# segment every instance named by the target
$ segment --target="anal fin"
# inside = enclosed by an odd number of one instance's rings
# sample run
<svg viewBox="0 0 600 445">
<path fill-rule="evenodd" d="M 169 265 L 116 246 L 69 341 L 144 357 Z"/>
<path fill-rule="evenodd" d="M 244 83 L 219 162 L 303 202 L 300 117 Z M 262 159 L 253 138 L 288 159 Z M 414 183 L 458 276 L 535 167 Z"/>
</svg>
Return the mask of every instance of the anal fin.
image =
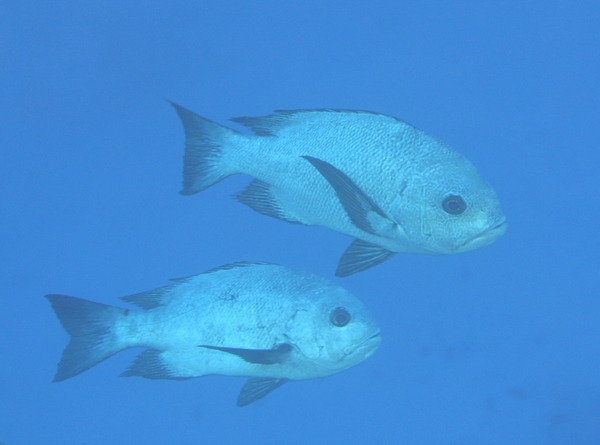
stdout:
<svg viewBox="0 0 600 445">
<path fill-rule="evenodd" d="M 336 272 L 336 276 L 345 277 L 370 268 L 385 261 L 395 255 L 395 252 L 387 250 L 379 246 L 362 240 L 355 239 L 346 250 L 340 259 Z"/>
<path fill-rule="evenodd" d="M 123 372 L 120 376 L 123 377 L 140 376 L 149 379 L 160 379 L 183 380 L 190 378 L 191 377 L 179 377 L 172 374 L 165 364 L 162 357 L 161 358 L 162 351 L 154 349 L 147 349 L 140 353 L 128 369 Z"/>
<path fill-rule="evenodd" d="M 283 209 L 278 203 L 272 192 L 272 186 L 265 182 L 255 179 L 242 191 L 234 195 L 234 198 L 250 207 L 254 210 L 262 214 L 286 221 L 292 223 L 305 224 L 298 220 Z"/>
<path fill-rule="evenodd" d="M 250 404 L 264 397 L 274 390 L 286 383 L 290 379 L 280 378 L 249 378 L 241 390 L 237 400 L 237 406 L 242 407 Z"/>
</svg>

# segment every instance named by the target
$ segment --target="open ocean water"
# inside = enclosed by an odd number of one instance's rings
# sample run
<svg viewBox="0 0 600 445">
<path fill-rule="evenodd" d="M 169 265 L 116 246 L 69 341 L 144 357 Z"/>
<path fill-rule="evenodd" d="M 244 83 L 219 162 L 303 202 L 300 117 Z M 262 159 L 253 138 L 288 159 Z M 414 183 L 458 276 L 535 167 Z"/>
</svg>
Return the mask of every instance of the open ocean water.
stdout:
<svg viewBox="0 0 600 445">
<path fill-rule="evenodd" d="M 9 445 L 66 444 L 258 444 L 591 445 L 600 443 L 600 281 L 599 277 L 600 103 L 600 4 L 596 1 L 183 1 L 5 1 L 0 6 L 0 440 Z M 450 256 L 399 255 L 374 268 L 344 279 L 333 277 L 337 261 L 352 239 L 329 229 L 288 224 L 261 215 L 229 198 L 251 179 L 235 175 L 196 196 L 179 196 L 184 138 L 180 121 L 165 99 L 172 100 L 224 125 L 232 116 L 261 116 L 277 109 L 340 108 L 371 110 L 399 117 L 447 143 L 470 160 L 497 191 L 508 221 L 508 232 L 491 245 L 469 253 Z M 118 377 L 139 351 L 125 351 L 65 383 L 51 383 L 67 337 L 43 295 L 58 292 L 115 305 L 119 297 L 165 285 L 169 278 L 187 276 L 242 259 L 268 261 L 316 273 L 347 288 L 364 302 L 382 327 L 383 343 L 374 355 L 354 368 L 326 378 L 289 383 L 248 408 L 234 406 L 243 378 L 213 376 L 184 381 L 160 381 Z"/>
</svg>

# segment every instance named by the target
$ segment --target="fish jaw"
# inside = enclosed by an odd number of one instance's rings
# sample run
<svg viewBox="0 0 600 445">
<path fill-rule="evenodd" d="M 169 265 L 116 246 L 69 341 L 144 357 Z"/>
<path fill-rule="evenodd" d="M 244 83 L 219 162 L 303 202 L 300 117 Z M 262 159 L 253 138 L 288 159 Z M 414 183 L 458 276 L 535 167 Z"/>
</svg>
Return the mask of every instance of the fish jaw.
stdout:
<svg viewBox="0 0 600 445">
<path fill-rule="evenodd" d="M 377 349 L 381 343 L 382 339 L 379 330 L 362 341 L 349 347 L 339 351 L 339 355 L 335 360 L 329 359 L 326 360 L 311 358 L 296 345 L 295 349 L 301 358 L 297 362 L 293 368 L 298 368 L 298 363 L 301 363 L 304 371 L 299 376 L 295 373 L 290 373 L 287 369 L 286 376 L 294 380 L 322 377 L 335 374 L 350 368 L 360 363 L 370 357 Z"/>
<path fill-rule="evenodd" d="M 347 348 L 344 352 L 345 352 L 346 356 L 353 355 L 360 355 L 363 360 L 371 356 L 379 346 L 381 344 L 382 338 L 379 330 L 372 335 L 360 343 L 351 348 Z"/>
<path fill-rule="evenodd" d="M 321 367 L 327 370 L 327 374 L 334 374 L 350 368 L 362 362 L 374 354 L 374 353 L 378 348 L 382 341 L 382 338 L 379 330 L 361 342 L 343 350 L 343 355 L 335 365 L 331 364 L 326 365 L 321 363 Z"/>
<path fill-rule="evenodd" d="M 477 249 L 486 246 L 490 244 L 500 237 L 506 232 L 507 226 L 506 218 L 504 216 L 489 228 L 478 234 L 457 248 L 455 253 L 461 253 Z"/>
</svg>

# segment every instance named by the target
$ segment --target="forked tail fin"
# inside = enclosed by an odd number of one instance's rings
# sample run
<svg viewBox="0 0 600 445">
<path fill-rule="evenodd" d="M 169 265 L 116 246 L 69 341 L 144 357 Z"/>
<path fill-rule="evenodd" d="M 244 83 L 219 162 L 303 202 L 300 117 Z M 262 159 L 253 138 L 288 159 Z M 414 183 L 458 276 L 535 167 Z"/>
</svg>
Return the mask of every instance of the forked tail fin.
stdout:
<svg viewBox="0 0 600 445">
<path fill-rule="evenodd" d="M 121 345 L 114 332 L 114 327 L 118 318 L 125 315 L 127 310 L 82 299 L 63 295 L 46 295 L 63 327 L 71 337 L 70 341 L 64 351 L 53 382 L 62 381 L 75 376 L 83 372 L 127 347 Z"/>
<path fill-rule="evenodd" d="M 224 160 L 224 154 L 232 140 L 232 136 L 237 135 L 237 132 L 209 120 L 181 106 L 171 102 L 183 124 L 186 138 L 186 142 L 184 158 L 183 187 L 180 193 L 184 195 L 189 195 L 197 193 L 205 189 L 236 172 L 232 171 Z"/>
</svg>

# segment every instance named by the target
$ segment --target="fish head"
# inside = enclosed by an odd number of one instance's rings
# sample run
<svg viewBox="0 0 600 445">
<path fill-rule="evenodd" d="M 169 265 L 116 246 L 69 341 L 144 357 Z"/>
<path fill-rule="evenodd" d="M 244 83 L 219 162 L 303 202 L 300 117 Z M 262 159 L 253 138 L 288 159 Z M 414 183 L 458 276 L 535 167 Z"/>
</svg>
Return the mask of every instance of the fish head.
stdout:
<svg viewBox="0 0 600 445">
<path fill-rule="evenodd" d="M 490 244 L 502 235 L 506 229 L 506 219 L 503 213 L 497 196 L 491 185 L 487 183 L 471 163 L 459 154 L 451 151 L 442 162 L 432 163 L 423 167 L 409 178 L 403 180 L 399 193 L 395 196 L 391 208 L 392 216 L 401 228 L 401 233 L 408 238 L 409 251 L 416 253 L 439 254 L 449 254 L 465 252 Z"/>
<path fill-rule="evenodd" d="M 319 377 L 336 373 L 356 365 L 372 355 L 381 343 L 380 329 L 374 319 L 360 301 L 344 289 L 337 287 L 331 287 L 314 294 L 310 300 L 297 310 L 295 315 L 288 326 L 288 337 L 305 364 L 306 368 L 312 375 L 306 377 Z"/>
</svg>

